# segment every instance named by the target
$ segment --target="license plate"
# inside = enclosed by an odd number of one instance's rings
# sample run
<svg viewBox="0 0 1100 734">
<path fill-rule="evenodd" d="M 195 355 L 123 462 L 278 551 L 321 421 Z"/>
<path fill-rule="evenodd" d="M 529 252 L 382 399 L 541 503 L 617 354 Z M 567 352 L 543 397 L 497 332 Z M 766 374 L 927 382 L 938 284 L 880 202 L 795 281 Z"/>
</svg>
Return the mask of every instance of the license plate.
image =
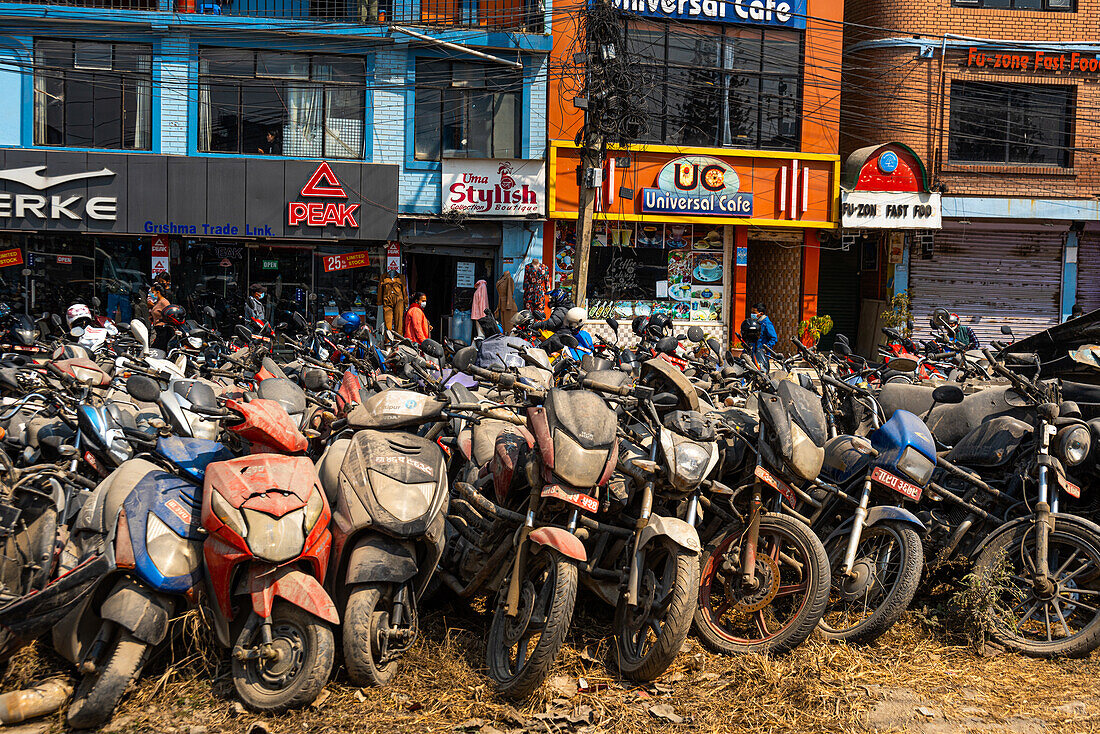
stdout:
<svg viewBox="0 0 1100 734">
<path fill-rule="evenodd" d="M 548 485 L 541 491 L 541 497 L 557 499 L 577 507 L 591 513 L 596 513 L 599 509 L 599 503 L 597 499 L 580 492 L 570 492 L 557 485 Z"/>
<path fill-rule="evenodd" d="M 1058 475 L 1059 483 L 1068 495 L 1076 499 L 1081 498 L 1081 488 L 1070 481 L 1065 476 Z"/>
<path fill-rule="evenodd" d="M 794 507 L 797 501 L 794 491 L 785 483 L 762 466 L 758 465 L 753 473 L 766 484 L 777 490 L 790 506 Z"/>
<path fill-rule="evenodd" d="M 872 472 L 871 477 L 873 481 L 896 491 L 906 497 L 914 501 L 919 501 L 922 494 L 922 488 L 904 480 L 886 471 L 880 467 L 875 467 Z"/>
</svg>

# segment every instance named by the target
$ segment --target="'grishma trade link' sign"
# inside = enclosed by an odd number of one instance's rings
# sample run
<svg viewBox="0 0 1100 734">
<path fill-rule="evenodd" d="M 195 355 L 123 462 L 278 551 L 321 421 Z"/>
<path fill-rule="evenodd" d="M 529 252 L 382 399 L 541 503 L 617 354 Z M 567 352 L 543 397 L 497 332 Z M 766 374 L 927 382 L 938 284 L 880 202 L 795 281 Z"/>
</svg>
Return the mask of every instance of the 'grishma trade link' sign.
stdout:
<svg viewBox="0 0 1100 734">
<path fill-rule="evenodd" d="M 722 160 L 710 156 L 692 155 L 673 159 L 663 166 L 658 174 L 655 188 L 642 189 L 641 208 L 642 213 L 705 215 L 732 217 L 751 217 L 753 213 L 753 197 L 751 193 L 739 191 L 740 180 L 736 172 Z"/>
<path fill-rule="evenodd" d="M 646 17 L 723 23 L 768 25 L 799 29 L 806 28 L 806 0 L 613 0 L 613 5 L 617 10 Z"/>
</svg>

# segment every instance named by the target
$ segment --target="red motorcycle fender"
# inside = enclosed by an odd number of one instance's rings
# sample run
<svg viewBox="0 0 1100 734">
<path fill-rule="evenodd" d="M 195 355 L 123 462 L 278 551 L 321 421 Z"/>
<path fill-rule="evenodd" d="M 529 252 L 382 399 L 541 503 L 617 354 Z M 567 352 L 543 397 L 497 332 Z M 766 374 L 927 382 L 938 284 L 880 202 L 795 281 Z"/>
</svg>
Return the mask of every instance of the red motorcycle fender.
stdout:
<svg viewBox="0 0 1100 734">
<path fill-rule="evenodd" d="M 538 445 L 544 467 L 548 469 L 554 469 L 554 449 L 545 409 L 540 406 L 528 409 L 529 425 Z"/>
<path fill-rule="evenodd" d="M 585 548 L 578 538 L 564 529 L 558 528 L 542 527 L 532 531 L 528 537 L 530 541 L 544 547 L 550 547 L 565 556 L 581 563 L 587 563 L 587 556 Z"/>
<path fill-rule="evenodd" d="M 602 474 L 598 481 L 597 486 L 605 486 L 609 481 L 616 468 L 618 461 L 618 439 L 616 438 L 609 454 L 608 461 Z"/>
<path fill-rule="evenodd" d="M 465 428 L 458 436 L 457 441 L 457 445 L 463 457 L 468 461 L 472 458 L 472 432 Z"/>
<path fill-rule="evenodd" d="M 274 598 L 279 597 L 334 625 L 339 625 L 339 616 L 334 603 L 317 579 L 294 567 L 286 566 L 273 569 L 269 566 L 254 565 L 249 569 L 247 578 L 254 611 L 263 619 L 270 619 Z"/>
</svg>

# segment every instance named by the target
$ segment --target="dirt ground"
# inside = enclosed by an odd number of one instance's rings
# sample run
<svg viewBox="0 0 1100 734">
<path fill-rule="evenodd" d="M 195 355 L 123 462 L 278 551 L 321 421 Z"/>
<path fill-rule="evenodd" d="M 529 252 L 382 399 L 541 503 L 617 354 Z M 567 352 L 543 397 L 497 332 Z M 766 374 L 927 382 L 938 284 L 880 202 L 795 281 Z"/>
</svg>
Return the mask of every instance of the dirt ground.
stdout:
<svg viewBox="0 0 1100 734">
<path fill-rule="evenodd" d="M 988 732 L 1026 734 L 1100 731 L 1100 653 L 1083 660 L 1041 661 L 1016 656 L 949 634 L 941 623 L 915 612 L 873 646 L 849 647 L 813 639 L 790 655 L 771 659 L 755 655 L 727 658 L 706 653 L 692 637 L 675 663 L 655 684 L 639 685 L 619 680 L 608 663 L 609 613 L 590 600 L 579 600 L 572 635 L 553 676 L 535 699 L 517 707 L 495 698 L 482 661 L 488 620 L 469 611 L 435 610 L 425 614 L 423 635 L 388 689 L 358 689 L 349 685 L 340 669 L 313 708 L 279 717 L 261 717 L 244 710 L 236 700 L 224 655 L 214 652 L 204 636 L 188 629 L 171 653 L 153 662 L 140 685 L 124 701 L 105 732 L 157 732 L 162 734 L 404 732 L 548 732 L 881 732 Z M 67 672 L 47 650 L 35 645 L 14 659 L 0 686 L 6 691 Z M 61 713 L 0 732 L 50 734 L 64 730 Z"/>
</svg>

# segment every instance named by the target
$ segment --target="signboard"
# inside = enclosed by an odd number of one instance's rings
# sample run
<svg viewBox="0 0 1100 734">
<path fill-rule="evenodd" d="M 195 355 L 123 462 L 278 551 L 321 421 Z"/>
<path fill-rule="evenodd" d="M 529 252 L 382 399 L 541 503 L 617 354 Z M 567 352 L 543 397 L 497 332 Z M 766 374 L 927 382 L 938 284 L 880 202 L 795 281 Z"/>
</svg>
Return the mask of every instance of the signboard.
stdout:
<svg viewBox="0 0 1100 734">
<path fill-rule="evenodd" d="M 8 249 L 0 252 L 0 268 L 21 265 L 23 264 L 22 252 L 20 248 Z"/>
<path fill-rule="evenodd" d="M 892 229 L 940 229 L 942 225 L 941 195 L 937 193 L 877 192 L 854 191 L 842 193 L 841 212 L 841 226 L 847 228 Z"/>
<path fill-rule="evenodd" d="M 365 267 L 369 265 L 369 252 L 364 250 L 349 253 L 335 254 L 322 254 L 324 271 L 329 272 Z"/>
<path fill-rule="evenodd" d="M 356 204 L 310 201 L 295 201 L 288 203 L 288 225 L 295 226 L 304 224 L 310 227 L 325 227 L 330 226 L 358 228 L 359 224 L 354 215 L 361 205 Z M 348 195 L 328 163 L 322 162 L 300 191 L 301 198 L 330 198 L 347 199 Z"/>
<path fill-rule="evenodd" d="M 386 269 L 387 271 L 400 269 L 401 263 L 401 247 L 399 241 L 388 241 L 386 247 Z"/>
<path fill-rule="evenodd" d="M 1049 50 L 1011 50 L 1005 51 L 987 50 L 971 47 L 968 51 L 966 67 L 989 69 L 994 70 L 1019 71 L 1037 73 L 1041 71 L 1063 71 L 1085 73 L 1100 73 L 1100 60 L 1095 53 L 1087 53 L 1075 52 L 1061 53 Z"/>
<path fill-rule="evenodd" d="M 475 263 L 466 261 L 458 261 L 456 265 L 456 287 L 461 288 L 471 288 L 475 287 Z"/>
<path fill-rule="evenodd" d="M 752 217 L 753 194 L 739 191 L 740 180 L 735 170 L 719 158 L 697 155 L 680 157 L 668 162 L 659 172 L 655 188 L 646 188 L 642 190 L 641 212 L 648 213 L 730 216 L 735 217 Z"/>
<path fill-rule="evenodd" d="M 170 247 L 167 241 L 162 237 L 155 237 L 152 239 L 151 252 L 151 273 L 154 278 L 160 274 L 169 270 L 169 265 Z"/>
<path fill-rule="evenodd" d="M 223 268 L 232 268 L 232 262 L 228 259 L 223 259 L 219 262 L 219 266 Z"/>
<path fill-rule="evenodd" d="M 279 260 L 268 260 L 264 259 L 266 260 L 262 260 L 261 270 L 277 270 L 279 267 Z"/>
<path fill-rule="evenodd" d="M 652 18 L 701 21 L 712 23 L 726 23 L 768 25 L 802 29 L 806 28 L 806 0 L 613 0 L 613 6 L 623 12 Z"/>
<path fill-rule="evenodd" d="M 70 265 L 72 264 L 72 256 L 66 255 L 57 255 L 56 260 L 57 264 Z"/>
<path fill-rule="evenodd" d="M 545 209 L 545 169 L 543 160 L 497 159 L 444 159 L 442 165 L 442 212 L 462 212 L 475 217 L 508 217 L 534 215 L 541 216 Z"/>
</svg>

